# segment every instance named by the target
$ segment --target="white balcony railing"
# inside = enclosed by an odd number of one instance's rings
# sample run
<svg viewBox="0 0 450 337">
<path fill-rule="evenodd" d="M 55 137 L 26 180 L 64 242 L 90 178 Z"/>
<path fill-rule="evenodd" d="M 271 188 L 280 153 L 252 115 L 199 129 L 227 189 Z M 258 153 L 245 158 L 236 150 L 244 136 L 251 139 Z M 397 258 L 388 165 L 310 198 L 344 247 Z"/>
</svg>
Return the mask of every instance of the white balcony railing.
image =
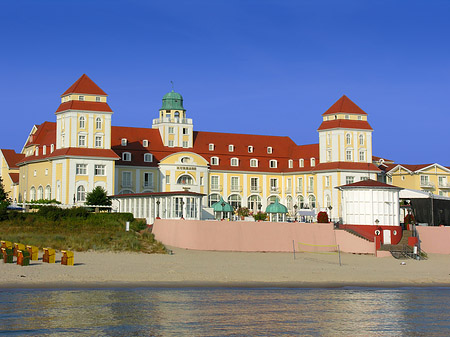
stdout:
<svg viewBox="0 0 450 337">
<path fill-rule="evenodd" d="M 250 189 L 251 192 L 254 193 L 261 193 L 261 187 L 259 186 L 251 186 Z"/>
<path fill-rule="evenodd" d="M 438 183 L 439 188 L 444 189 L 450 189 L 450 183 L 449 183 L 445 181 L 442 181 Z"/>
<path fill-rule="evenodd" d="M 211 185 L 210 187 L 211 191 L 220 192 L 223 190 L 222 185 Z"/>
<path fill-rule="evenodd" d="M 270 188 L 270 192 L 273 193 L 280 193 L 280 191 L 279 187 L 271 186 Z"/>
<path fill-rule="evenodd" d="M 231 192 L 242 192 L 242 186 L 235 185 L 231 185 L 231 189 L 230 187 Z"/>
<path fill-rule="evenodd" d="M 185 124 L 193 124 L 191 118 L 172 118 L 165 117 L 161 118 L 153 119 L 153 125 L 164 123 L 168 123 Z"/>
<path fill-rule="evenodd" d="M 422 181 L 421 180 L 420 185 L 421 188 L 434 189 L 434 187 L 435 187 L 433 183 L 429 182 Z"/>
</svg>

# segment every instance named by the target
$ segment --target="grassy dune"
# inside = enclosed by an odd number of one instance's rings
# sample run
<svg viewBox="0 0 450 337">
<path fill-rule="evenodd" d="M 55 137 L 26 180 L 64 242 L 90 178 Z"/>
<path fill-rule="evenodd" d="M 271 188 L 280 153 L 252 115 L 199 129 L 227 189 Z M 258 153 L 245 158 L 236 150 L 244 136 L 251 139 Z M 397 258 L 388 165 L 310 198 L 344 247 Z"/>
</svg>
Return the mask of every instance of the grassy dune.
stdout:
<svg viewBox="0 0 450 337">
<path fill-rule="evenodd" d="M 134 219 L 130 213 L 91 213 L 82 208 L 75 208 L 65 210 L 50 206 L 43 207 L 35 213 L 9 213 L 8 218 L 0 222 L 0 239 L 9 241 L 38 246 L 39 248 L 50 247 L 58 250 L 65 249 L 77 251 L 99 250 L 114 251 L 131 251 L 151 253 L 166 253 L 165 247 L 159 242 L 155 240 L 153 234 L 147 231 L 145 222 Z M 125 228 L 126 221 L 130 221 L 130 231 L 126 233 Z"/>
</svg>

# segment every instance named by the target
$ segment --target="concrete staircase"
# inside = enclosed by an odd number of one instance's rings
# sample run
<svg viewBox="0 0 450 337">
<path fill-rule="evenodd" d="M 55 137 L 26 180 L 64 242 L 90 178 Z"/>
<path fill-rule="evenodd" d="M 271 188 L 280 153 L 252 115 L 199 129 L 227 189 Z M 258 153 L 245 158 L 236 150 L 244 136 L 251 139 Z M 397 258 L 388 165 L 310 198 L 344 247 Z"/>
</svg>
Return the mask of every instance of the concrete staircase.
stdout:
<svg viewBox="0 0 450 337">
<path fill-rule="evenodd" d="M 339 228 L 339 230 L 343 230 L 353 235 L 357 236 L 357 237 L 369 242 L 374 242 L 370 240 L 363 236 L 357 232 L 351 229 L 347 228 Z"/>
<path fill-rule="evenodd" d="M 398 259 L 405 258 L 413 258 L 413 247 L 409 246 L 408 243 L 408 238 L 412 236 L 412 231 L 408 230 L 404 230 L 403 229 L 402 238 L 398 244 L 394 245 L 389 244 L 387 245 L 382 244 L 380 248 L 380 251 L 389 251 L 392 255 L 394 257 Z"/>
</svg>

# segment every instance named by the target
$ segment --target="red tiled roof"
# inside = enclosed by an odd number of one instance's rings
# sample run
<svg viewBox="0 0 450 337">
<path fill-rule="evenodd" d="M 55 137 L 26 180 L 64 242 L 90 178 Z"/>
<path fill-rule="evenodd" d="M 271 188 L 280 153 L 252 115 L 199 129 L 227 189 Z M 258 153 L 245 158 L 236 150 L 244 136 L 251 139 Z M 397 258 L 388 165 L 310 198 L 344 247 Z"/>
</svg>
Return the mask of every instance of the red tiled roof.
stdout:
<svg viewBox="0 0 450 337">
<path fill-rule="evenodd" d="M 18 184 L 19 182 L 19 173 L 9 173 L 10 178 L 11 180 L 14 184 Z"/>
<path fill-rule="evenodd" d="M 108 95 L 99 87 L 85 74 L 83 74 L 74 84 L 61 95 L 62 96 L 73 93 L 83 94 L 102 95 Z"/>
<path fill-rule="evenodd" d="M 408 164 L 390 164 L 392 165 L 388 165 L 388 167 L 386 170 L 387 172 L 390 171 L 398 166 L 400 166 L 412 172 L 414 172 L 430 166 L 434 164 L 412 164 L 414 165 Z"/>
<path fill-rule="evenodd" d="M 138 193 L 120 194 L 109 196 L 113 198 L 118 197 L 130 197 L 151 196 L 157 196 L 178 195 L 193 195 L 204 196 L 205 194 L 189 191 L 182 190 L 180 191 L 158 192 L 150 192 Z"/>
<path fill-rule="evenodd" d="M 321 163 L 317 165 L 316 166 L 313 171 L 321 171 L 338 170 L 363 171 L 380 172 L 380 169 L 378 167 L 371 163 L 351 162 L 328 162 L 326 163 Z"/>
<path fill-rule="evenodd" d="M 384 158 L 372 155 L 372 161 L 377 162 L 382 159 L 384 160 L 384 163 L 385 165 L 394 163 L 394 161 L 389 159 Z"/>
<path fill-rule="evenodd" d="M 345 95 L 343 95 L 340 99 L 333 104 L 326 112 L 322 114 L 322 116 L 330 114 L 341 113 L 358 114 L 363 115 L 367 115 L 367 113 L 365 112 L 352 101 Z"/>
<path fill-rule="evenodd" d="M 18 153 L 15 152 L 15 150 L 9 149 L 1 149 L 2 152 L 7 164 L 10 170 L 11 169 L 18 168 L 17 163 L 20 161 L 24 158 L 24 154 Z"/>
<path fill-rule="evenodd" d="M 114 151 L 109 149 L 101 149 L 79 148 L 64 148 L 55 150 L 52 154 L 48 148 L 46 156 L 42 154 L 42 150 L 39 151 L 39 155 L 33 155 L 26 157 L 24 157 L 20 164 L 49 158 L 64 157 L 86 157 L 107 158 L 118 159 L 118 157 Z"/>
<path fill-rule="evenodd" d="M 112 112 L 112 111 L 108 104 L 104 102 L 99 102 L 83 101 L 74 100 L 66 102 L 60 104 L 60 105 L 56 111 L 56 113 L 67 110 L 78 110 L 93 111 L 108 112 Z"/>
<path fill-rule="evenodd" d="M 55 144 L 56 138 L 56 123 L 54 122 L 45 122 L 41 124 L 36 126 L 37 128 L 36 132 L 32 135 L 30 137 L 26 145 L 24 146 L 37 145 L 47 145 L 48 147 L 52 144 Z"/>
<path fill-rule="evenodd" d="M 383 188 L 400 189 L 404 189 L 393 185 L 389 185 L 381 182 L 369 179 L 368 180 L 364 180 L 350 184 L 344 185 L 337 187 L 338 188 L 357 187 L 372 187 Z"/>
<path fill-rule="evenodd" d="M 323 121 L 318 129 L 318 131 L 323 130 L 334 129 L 339 128 L 352 129 L 373 130 L 369 123 L 367 121 L 357 120 L 337 119 L 333 119 L 335 120 Z"/>
</svg>

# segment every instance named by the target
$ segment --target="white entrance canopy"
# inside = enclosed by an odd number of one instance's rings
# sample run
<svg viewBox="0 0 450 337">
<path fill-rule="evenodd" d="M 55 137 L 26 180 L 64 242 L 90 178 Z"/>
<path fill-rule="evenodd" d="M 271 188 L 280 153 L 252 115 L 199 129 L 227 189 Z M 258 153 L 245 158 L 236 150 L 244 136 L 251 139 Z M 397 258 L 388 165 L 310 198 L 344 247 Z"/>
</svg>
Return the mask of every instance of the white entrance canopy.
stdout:
<svg viewBox="0 0 450 337">
<path fill-rule="evenodd" d="M 430 192 L 419 190 L 408 189 L 404 189 L 399 192 L 399 198 L 402 199 L 425 199 L 430 198 L 444 200 L 450 200 L 450 197 L 441 196 L 432 194 Z"/>
</svg>

